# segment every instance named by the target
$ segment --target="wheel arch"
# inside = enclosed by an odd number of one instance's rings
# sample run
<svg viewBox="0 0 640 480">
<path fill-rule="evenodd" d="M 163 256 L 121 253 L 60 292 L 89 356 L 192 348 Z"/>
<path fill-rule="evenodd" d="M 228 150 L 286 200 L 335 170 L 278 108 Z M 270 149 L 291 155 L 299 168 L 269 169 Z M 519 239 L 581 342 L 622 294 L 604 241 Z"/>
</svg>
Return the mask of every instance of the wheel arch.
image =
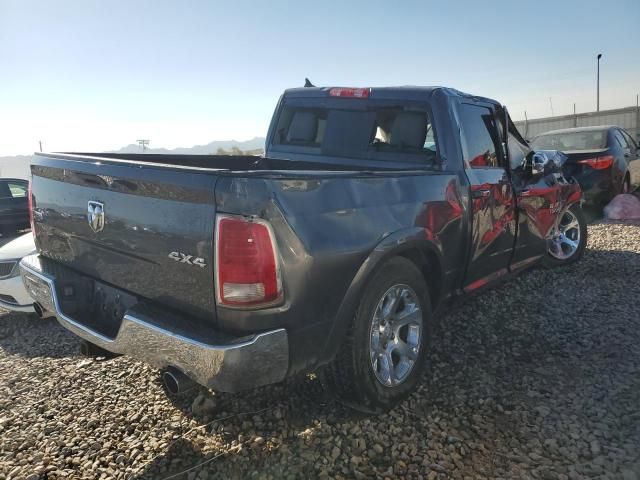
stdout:
<svg viewBox="0 0 640 480">
<path fill-rule="evenodd" d="M 353 279 L 341 303 L 326 342 L 320 364 L 330 361 L 336 354 L 358 307 L 362 293 L 369 280 L 387 260 L 399 256 L 407 259 L 416 265 L 422 274 L 429 290 L 431 305 L 434 311 L 443 295 L 443 282 L 444 272 L 441 251 L 441 247 L 437 241 L 428 239 L 423 228 L 416 227 L 396 232 L 386 237 L 376 246 L 362 264 Z"/>
</svg>

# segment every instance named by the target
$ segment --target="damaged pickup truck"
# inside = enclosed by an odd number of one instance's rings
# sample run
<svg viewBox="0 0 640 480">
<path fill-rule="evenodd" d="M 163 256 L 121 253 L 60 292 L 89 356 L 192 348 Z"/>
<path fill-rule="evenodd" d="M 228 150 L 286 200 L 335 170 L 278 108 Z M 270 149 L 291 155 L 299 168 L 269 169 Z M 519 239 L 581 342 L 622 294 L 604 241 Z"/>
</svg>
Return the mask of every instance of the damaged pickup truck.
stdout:
<svg viewBox="0 0 640 480">
<path fill-rule="evenodd" d="M 579 185 L 561 174 L 562 154 L 530 151 L 499 102 L 440 87 L 356 88 L 312 88 L 288 89 L 277 104 L 262 157 L 246 156 L 67 153 L 37 153 L 32 165 L 31 213 L 38 253 L 21 261 L 23 280 L 40 312 L 51 311 L 62 325 L 95 347 L 140 359 L 165 370 L 168 389 L 175 391 L 193 382 L 227 393 L 276 382 L 301 372 L 315 371 L 343 402 L 366 411 L 388 410 L 415 387 L 429 358 L 428 348 L 437 314 L 458 297 L 481 290 L 533 265 L 556 266 L 578 261 L 584 251 L 587 234 Z"/>
</svg>

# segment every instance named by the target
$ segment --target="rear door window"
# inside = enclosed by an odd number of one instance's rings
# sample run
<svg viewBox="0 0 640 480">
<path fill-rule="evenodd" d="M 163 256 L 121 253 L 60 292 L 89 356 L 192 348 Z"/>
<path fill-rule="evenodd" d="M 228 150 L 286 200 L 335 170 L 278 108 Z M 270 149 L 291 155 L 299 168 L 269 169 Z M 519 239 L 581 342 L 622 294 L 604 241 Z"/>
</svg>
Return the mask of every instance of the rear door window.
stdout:
<svg viewBox="0 0 640 480">
<path fill-rule="evenodd" d="M 492 110 L 486 107 L 482 106 L 467 104 L 461 104 L 459 108 L 459 116 L 463 132 L 462 141 L 465 159 L 465 163 L 471 168 L 489 168 L 494 167 L 505 168 L 498 150 L 499 140 L 499 136 L 496 122 Z"/>
</svg>

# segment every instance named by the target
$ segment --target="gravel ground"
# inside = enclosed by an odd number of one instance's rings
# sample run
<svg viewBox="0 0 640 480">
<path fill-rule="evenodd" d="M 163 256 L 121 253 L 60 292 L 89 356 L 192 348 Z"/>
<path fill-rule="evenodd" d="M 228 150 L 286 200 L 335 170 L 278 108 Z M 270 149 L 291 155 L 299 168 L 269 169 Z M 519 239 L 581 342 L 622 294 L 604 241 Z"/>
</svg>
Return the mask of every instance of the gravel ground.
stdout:
<svg viewBox="0 0 640 480">
<path fill-rule="evenodd" d="M 6 312 L 0 322 L 0 479 L 111 478 L 426 478 L 523 478 L 552 479 L 603 478 L 640 479 L 640 240 L 640 225 L 598 224 L 589 226 L 590 240 L 584 259 L 572 267 L 552 271 L 534 270 L 509 283 L 471 299 L 447 314 L 433 344 L 430 368 L 418 391 L 391 413 L 375 417 L 360 416 L 331 401 L 313 377 L 301 377 L 282 384 L 238 395 L 213 395 L 203 390 L 171 399 L 164 394 L 156 371 L 131 359 L 96 360 L 83 358 L 77 352 L 77 340 L 54 322 Z"/>
</svg>

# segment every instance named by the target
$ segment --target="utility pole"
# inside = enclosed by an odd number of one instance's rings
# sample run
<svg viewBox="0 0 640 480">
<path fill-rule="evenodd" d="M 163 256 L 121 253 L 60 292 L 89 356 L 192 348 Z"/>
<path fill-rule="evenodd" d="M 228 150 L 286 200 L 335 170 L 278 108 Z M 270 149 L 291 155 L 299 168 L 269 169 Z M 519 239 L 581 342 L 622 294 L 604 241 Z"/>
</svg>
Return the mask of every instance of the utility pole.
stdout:
<svg viewBox="0 0 640 480">
<path fill-rule="evenodd" d="M 39 144 L 40 152 L 44 151 L 43 150 L 42 146 L 42 142 L 43 141 L 39 140 Z"/>
<path fill-rule="evenodd" d="M 137 142 L 141 147 L 144 154 L 150 142 L 150 140 L 146 139 L 138 139 Z"/>
<path fill-rule="evenodd" d="M 525 139 L 528 139 L 528 122 L 527 113 L 525 109 L 524 113 L 525 119 L 525 133 L 524 135 Z"/>
<path fill-rule="evenodd" d="M 600 93 L 599 89 L 600 81 L 599 83 L 600 73 L 600 67 L 599 69 L 600 60 L 602 56 L 602 54 L 598 54 L 597 57 L 597 109 L 598 113 L 600 109 L 599 107 L 600 103 L 599 101 Z"/>
<path fill-rule="evenodd" d="M 640 105 L 639 100 L 640 94 L 637 94 L 636 97 L 636 138 L 639 143 L 640 141 Z"/>
<path fill-rule="evenodd" d="M 577 120 L 576 109 L 576 105 L 574 102 L 573 107 L 574 125 L 574 127 L 577 127 Z"/>
<path fill-rule="evenodd" d="M 550 96 L 549 99 L 551 111 L 552 118 L 554 115 L 553 106 L 552 102 L 552 98 Z"/>
</svg>

